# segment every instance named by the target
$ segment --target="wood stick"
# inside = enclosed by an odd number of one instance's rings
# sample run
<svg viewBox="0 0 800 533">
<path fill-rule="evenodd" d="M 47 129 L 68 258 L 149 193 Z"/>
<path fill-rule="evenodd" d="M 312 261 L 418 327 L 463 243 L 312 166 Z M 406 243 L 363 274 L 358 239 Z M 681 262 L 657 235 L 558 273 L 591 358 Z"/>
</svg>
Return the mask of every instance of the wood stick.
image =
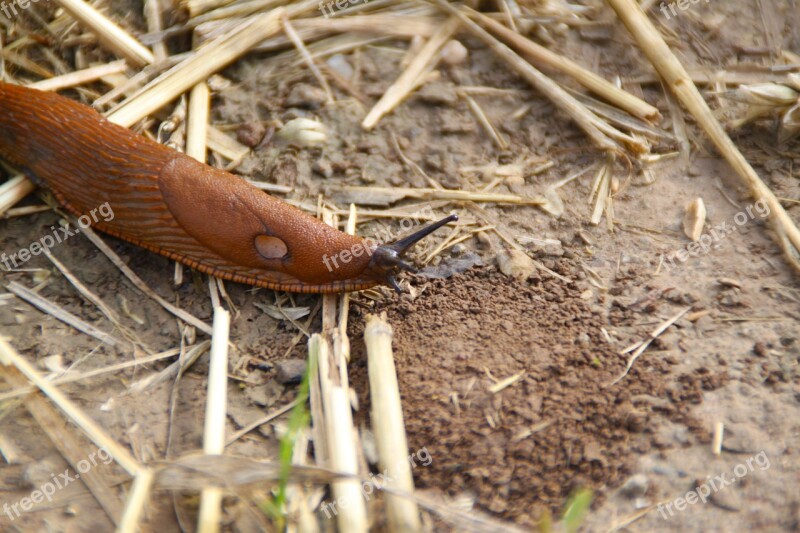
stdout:
<svg viewBox="0 0 800 533">
<path fill-rule="evenodd" d="M 309 341 L 309 351 L 315 351 L 318 355 L 318 375 L 320 380 L 322 405 L 325 420 L 314 422 L 324 424 L 328 449 L 328 468 L 337 472 L 358 476 L 358 463 L 354 442 L 354 432 L 349 393 L 338 381 L 339 371 L 333 365 L 331 350 L 328 342 L 321 334 L 313 334 Z M 332 483 L 332 493 L 336 502 L 347 502 L 346 506 L 337 507 L 337 522 L 339 530 L 343 532 L 364 533 L 368 530 L 366 512 L 360 482 L 356 480 L 340 480 Z"/>
<path fill-rule="evenodd" d="M 353 424 L 346 354 L 349 348 L 347 338 L 340 336 L 336 326 L 337 294 L 328 294 L 323 296 L 322 335 L 313 335 L 309 341 L 309 350 L 316 349 L 322 406 L 324 417 L 323 423 L 326 436 L 328 462 L 327 466 L 332 470 L 357 476 L 359 471 L 357 433 Z M 337 503 L 347 501 L 346 506 L 339 507 L 337 522 L 340 531 L 364 532 L 368 530 L 366 509 L 360 482 L 356 480 L 332 482 L 332 492 Z M 337 226 L 335 218 L 329 210 L 323 209 L 322 215 L 323 221 L 334 227 Z"/>
<path fill-rule="evenodd" d="M 318 68 L 301 37 L 298 34 L 289 20 L 288 16 L 285 13 L 281 20 L 285 34 L 293 44 L 311 72 L 320 84 L 323 90 L 326 94 L 327 104 L 331 104 L 335 101 L 329 85 L 325 77 Z"/>
<path fill-rule="evenodd" d="M 70 372 L 50 380 L 53 385 L 57 385 L 79 381 L 92 377 L 128 368 L 142 365 L 178 355 L 180 354 L 180 348 L 174 348 L 157 354 L 119 363 L 105 367 L 87 371 L 82 373 L 70 373 Z M 0 393 L 0 402 L 13 398 L 34 392 L 38 389 L 33 386 L 26 386 L 6 392 Z"/>
<path fill-rule="evenodd" d="M 568 115 L 600 149 L 607 151 L 617 151 L 620 147 L 606 135 L 607 131 L 601 130 L 601 121 L 566 91 L 556 83 L 518 55 L 510 48 L 502 43 L 459 10 L 443 0 L 436 0 L 437 4 L 445 11 L 459 18 L 463 22 L 464 27 L 486 44 L 498 57 L 506 62 L 539 92 Z M 621 131 L 616 133 L 622 136 Z"/>
</svg>

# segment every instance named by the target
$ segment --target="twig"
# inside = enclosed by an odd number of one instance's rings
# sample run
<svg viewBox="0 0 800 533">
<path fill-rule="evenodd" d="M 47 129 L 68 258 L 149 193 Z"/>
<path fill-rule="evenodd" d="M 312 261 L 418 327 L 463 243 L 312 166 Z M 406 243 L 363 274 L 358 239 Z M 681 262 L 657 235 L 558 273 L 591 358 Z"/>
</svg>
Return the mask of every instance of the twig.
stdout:
<svg viewBox="0 0 800 533">
<path fill-rule="evenodd" d="M 76 437 L 73 431 L 63 419 L 55 408 L 41 395 L 35 395 L 25 400 L 24 405 L 64 458 L 75 470 L 81 472 L 79 478 L 86 486 L 113 523 L 117 524 L 122 513 L 122 507 L 120 499 L 110 489 L 111 483 L 100 470 L 92 468 L 85 472 L 79 468 L 79 463 L 87 460 L 87 455 L 85 441 Z M 6 368 L 3 373 L 6 380 L 16 387 L 23 387 L 28 381 L 17 368 Z"/>
<path fill-rule="evenodd" d="M 507 44 L 520 51 L 526 58 L 538 68 L 546 68 L 557 71 L 570 76 L 587 89 L 609 102 L 635 116 L 644 119 L 652 121 L 660 118 L 659 110 L 642 100 L 634 96 L 568 58 L 555 53 L 548 49 L 532 41 L 485 15 L 468 8 L 464 8 L 468 15 L 475 19 L 483 26 L 499 37 Z"/>
<path fill-rule="evenodd" d="M 123 515 L 118 528 L 118 533 L 136 533 L 140 530 L 139 521 L 149 497 L 154 479 L 154 474 L 149 468 L 144 468 L 137 473 L 133 483 L 128 497 Z"/>
</svg>

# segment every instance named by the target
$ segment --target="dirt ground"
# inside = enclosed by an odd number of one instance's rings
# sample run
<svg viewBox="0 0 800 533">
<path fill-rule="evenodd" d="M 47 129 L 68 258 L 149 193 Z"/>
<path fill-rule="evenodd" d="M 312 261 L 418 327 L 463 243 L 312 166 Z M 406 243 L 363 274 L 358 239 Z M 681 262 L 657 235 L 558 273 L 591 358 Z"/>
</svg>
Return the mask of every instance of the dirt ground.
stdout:
<svg viewBox="0 0 800 533">
<path fill-rule="evenodd" d="M 614 227 L 589 225 L 591 172 L 559 189 L 567 211 L 558 219 L 534 207 L 483 205 L 490 217 L 558 278 L 540 269 L 523 282 L 500 273 L 496 263 L 503 246 L 498 238 L 472 239 L 442 254 L 440 267 L 475 266 L 445 279 L 405 276 L 412 291 L 398 295 L 389 290 L 355 295 L 350 317 L 351 383 L 358 397 L 357 427 L 369 428 L 369 394 L 362 332 L 366 313 L 385 312 L 394 330 L 394 348 L 410 451 L 428 450 L 431 464 L 414 467 L 415 486 L 425 495 L 531 530 L 545 511 L 559 515 L 571 493 L 589 487 L 596 497 L 583 527 L 588 531 L 771 531 L 800 529 L 800 308 L 800 285 L 769 234 L 760 208 L 690 120 L 691 160 L 669 159 L 650 168 L 651 182 L 617 167 L 622 186 L 614 199 Z M 550 170 L 492 190 L 530 196 L 604 158 L 575 126 L 474 39 L 461 35 L 471 55 L 464 64 L 450 66 L 368 133 L 359 126 L 366 112 L 397 76 L 408 44 L 390 39 L 342 56 L 354 72 L 351 85 L 364 102 L 335 86 L 336 103 L 325 105 L 311 73 L 269 54 L 251 55 L 223 72 L 233 84 L 214 96 L 213 122 L 246 138 L 254 124 L 303 116 L 317 118 L 329 128 L 330 142 L 319 148 L 301 150 L 275 142 L 258 146 L 234 172 L 253 179 L 293 187 L 288 199 L 315 202 L 319 193 L 335 199 L 334 185 L 426 187 L 424 179 L 400 158 L 392 140 L 432 178 L 448 189 L 478 190 L 488 182 L 466 168 L 517 162 L 529 169 L 553 160 Z M 201 449 L 208 356 L 203 356 L 176 384 L 174 420 L 169 438 L 171 381 L 139 393 L 129 387 L 167 364 L 162 362 L 61 386 L 64 391 L 141 461 L 155 461 Z M 650 13 L 686 66 L 761 73 L 774 48 L 800 53 L 800 6 L 793 0 L 697 2 L 669 21 L 655 6 Z M 306 359 L 305 339 L 289 321 L 274 319 L 263 310 L 279 298 L 274 292 L 228 283 L 225 288 L 236 310 L 233 318 L 228 432 L 232 432 L 294 400 L 297 384 L 281 384 L 278 373 L 287 360 Z M 142 296 L 88 240 L 80 236 L 55 249 L 53 255 L 112 307 L 152 353 L 180 346 L 183 326 L 153 301 Z M 0 293 L 0 330 L 23 356 L 44 371 L 72 366 L 84 371 L 130 359 L 131 353 L 102 345 L 19 300 Z M 672 121 L 666 97 L 651 68 L 607 7 L 601 7 L 594 27 L 557 33 L 549 47 L 639 94 L 667 117 L 660 126 L 670 132 Z M 20 401 L 6 401 L 0 420 L 0 445 L 7 463 L 0 467 L 0 503 L 18 501 L 67 467 L 57 448 Z M 795 220 L 800 222 L 800 142 L 777 142 L 773 121 L 762 121 L 733 133 L 734 139 Z M 108 531 L 113 525 L 83 485 L 77 481 L 14 521 L 0 514 L 0 530 Z M 205 321 L 212 320 L 206 279 L 185 269 L 183 284 L 174 286 L 172 262 L 109 237 L 110 245 L 155 292 Z M 4 285 L 12 280 L 29 287 L 43 282 L 40 294 L 106 332 L 114 327 L 40 255 L 19 271 L 0 273 Z M 165 493 L 150 506 L 147 525 L 153 531 L 191 530 L 197 497 Z M 0 247 L 8 253 L 28 246 L 60 220 L 54 211 L 0 221 Z M 680 261 L 674 255 L 690 245 L 681 228 L 687 202 L 701 196 L 708 211 L 706 228 L 721 228 L 710 248 Z M 274 459 L 285 417 L 253 431 L 227 448 L 232 454 Z M 231 497 L 225 505 L 229 531 L 253 531 L 270 527 L 264 515 Z M 497 150 L 455 89 L 472 86 L 474 98 L 510 144 L 508 151 Z M 621 353 L 678 313 L 680 317 L 643 352 L 621 380 L 631 353 Z M 436 214 L 459 213 L 463 223 L 475 222 L 475 211 L 462 204 L 435 204 Z M 708 91 L 707 100 L 724 118 L 740 110 Z M 97 466 L 119 482 L 115 490 L 127 490 L 125 473 L 114 464 Z M 721 456 L 712 454 L 712 435 L 718 422 L 725 424 Z M 315 308 L 317 296 L 295 295 L 285 305 Z M 361 235 L 375 235 L 380 226 L 371 222 L 358 228 Z M 498 392 L 494 385 L 514 375 L 518 378 Z M 443 232 L 419 248 L 431 251 Z"/>
</svg>

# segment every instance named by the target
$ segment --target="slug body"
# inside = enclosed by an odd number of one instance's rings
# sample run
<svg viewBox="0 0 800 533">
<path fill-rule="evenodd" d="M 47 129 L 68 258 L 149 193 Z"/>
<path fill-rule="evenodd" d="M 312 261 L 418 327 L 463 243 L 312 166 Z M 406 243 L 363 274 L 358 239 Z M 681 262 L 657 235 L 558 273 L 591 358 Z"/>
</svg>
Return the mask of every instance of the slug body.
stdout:
<svg viewBox="0 0 800 533">
<path fill-rule="evenodd" d="M 108 202 L 114 216 L 92 223 L 97 229 L 188 265 L 200 271 L 224 279 L 277 290 L 313 293 L 325 293 L 360 290 L 385 282 L 397 287 L 394 276 L 399 270 L 414 270 L 399 257 L 415 242 L 455 217 L 449 217 L 396 244 L 380 246 L 337 230 L 254 187 L 241 178 L 199 162 L 190 157 L 112 123 L 91 108 L 59 95 L 0 82 L 0 157 L 22 170 L 35 182 L 48 188 L 67 210 L 79 217 Z M 346 254 L 349 261 L 331 261 Z"/>
</svg>

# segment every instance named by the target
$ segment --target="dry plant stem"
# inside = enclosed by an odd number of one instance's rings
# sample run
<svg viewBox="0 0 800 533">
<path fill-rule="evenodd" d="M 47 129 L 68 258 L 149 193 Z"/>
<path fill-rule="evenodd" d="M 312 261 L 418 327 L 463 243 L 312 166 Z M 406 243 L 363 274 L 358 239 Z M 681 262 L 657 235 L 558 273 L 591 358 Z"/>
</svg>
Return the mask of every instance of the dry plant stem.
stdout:
<svg viewBox="0 0 800 533">
<path fill-rule="evenodd" d="M 659 119 L 661 115 L 658 109 L 629 93 L 619 88 L 612 83 L 565 57 L 555 53 L 515 32 L 483 14 L 465 7 L 468 14 L 475 19 L 485 28 L 493 33 L 510 46 L 516 49 L 537 68 L 554 70 L 570 76 L 587 89 L 614 105 L 641 119 L 652 121 Z"/>
<path fill-rule="evenodd" d="M 404 188 L 398 187 L 392 188 L 361 186 L 343 186 L 330 188 L 332 192 L 341 192 L 352 196 L 353 200 L 356 204 L 367 203 L 358 201 L 359 198 L 368 198 L 370 193 L 384 195 L 388 197 L 393 197 L 393 202 L 406 198 L 411 198 L 434 201 L 439 200 L 462 201 L 481 202 L 522 205 L 540 205 L 547 202 L 544 198 L 536 197 L 525 197 L 509 194 L 487 193 L 458 190 L 451 190 L 427 188 Z"/>
<path fill-rule="evenodd" d="M 135 382 L 130 387 L 130 391 L 135 394 L 155 387 L 165 382 L 179 377 L 199 359 L 208 349 L 210 345 L 210 341 L 206 340 L 191 346 L 185 347 L 185 352 L 181 354 L 181 349 L 177 349 L 179 360 L 174 362 L 167 367 Z M 145 362 L 147 358 L 141 358 L 139 361 Z"/>
<path fill-rule="evenodd" d="M 208 389 L 205 417 L 203 452 L 208 455 L 220 455 L 224 452 L 225 444 L 225 432 L 227 405 L 228 351 L 228 343 L 230 323 L 230 314 L 224 309 L 217 306 L 214 310 L 213 329 L 209 368 Z M 198 532 L 205 533 L 212 533 L 219 531 L 220 523 L 222 498 L 223 494 L 222 489 L 217 487 L 204 488 L 201 495 L 198 525 Z"/>
<path fill-rule="evenodd" d="M 153 472 L 147 468 L 143 468 L 136 475 L 129 494 L 122 517 L 117 529 L 118 533 L 136 533 L 140 530 L 139 526 L 140 518 L 144 511 L 145 506 L 149 498 L 154 478 Z"/>
<path fill-rule="evenodd" d="M 23 175 L 17 175 L 0 185 L 0 216 L 26 196 L 35 190 L 36 186 Z"/>
<path fill-rule="evenodd" d="M 457 29 L 459 24 L 457 19 L 451 17 L 425 44 L 398 79 L 390 86 L 381 98 L 370 111 L 362 122 L 362 127 L 367 130 L 374 128 L 382 117 L 403 101 L 413 89 L 417 81 L 421 79 L 435 67 L 439 60 L 439 52 L 444 45 L 453 35 Z"/>
<path fill-rule="evenodd" d="M 144 357 L 93 370 L 78 374 L 69 372 L 49 381 L 54 385 L 58 385 L 80 381 L 96 376 L 129 368 L 143 365 L 179 355 L 181 349 L 175 348 L 170 350 L 149 356 Z M 36 391 L 36 387 L 30 386 L 27 386 L 0 394 L 0 402 Z"/>
<path fill-rule="evenodd" d="M 723 422 L 719 421 L 715 423 L 712 441 L 712 453 L 717 456 L 721 455 L 724 431 L 724 426 Z"/>
<path fill-rule="evenodd" d="M 37 308 L 43 312 L 88 335 L 108 345 L 113 347 L 126 344 L 125 342 L 97 328 L 78 317 L 64 310 L 54 303 L 39 295 L 33 291 L 17 283 L 12 281 L 5 287 L 8 291 Z"/>
<path fill-rule="evenodd" d="M 800 247 L 800 231 L 788 215 L 776 197 L 743 156 L 714 115 L 684 68 L 672 52 L 658 31 L 633 0 L 607 0 L 634 38 L 667 85 L 694 117 L 724 157 L 734 169 L 756 200 L 764 199 L 770 209 L 770 216 L 777 234 L 777 239 L 790 265 L 800 274 L 800 262 L 797 257 Z"/>
<path fill-rule="evenodd" d="M 619 149 L 618 145 L 604 134 L 599 127 L 600 121 L 578 101 L 552 80 L 520 57 L 513 51 L 459 11 L 443 0 L 436 0 L 437 4 L 445 11 L 458 17 L 466 28 L 488 46 L 499 57 L 510 65 L 516 72 L 522 76 L 538 91 L 555 105 L 561 109 L 585 132 L 599 149 L 609 151 L 615 151 Z"/>
<path fill-rule="evenodd" d="M 111 322 L 117 327 L 121 328 L 120 318 L 116 312 L 112 309 L 98 296 L 92 292 L 57 259 L 52 254 L 47 248 L 43 248 L 43 253 L 72 285 L 104 315 Z"/>
<path fill-rule="evenodd" d="M 319 83 L 326 95 L 327 104 L 334 103 L 334 98 L 329 85 L 326 79 L 317 66 L 308 50 L 286 15 L 284 15 L 281 20 L 285 34 L 289 38 L 300 54 L 307 66 Z"/>
<path fill-rule="evenodd" d="M 395 36 L 400 37 L 412 37 L 416 36 L 429 37 L 435 33 L 440 23 L 433 18 L 409 15 L 400 17 L 393 13 L 376 13 L 369 15 L 362 15 L 323 19 L 319 18 L 301 19 L 296 20 L 294 24 L 298 31 L 307 30 L 318 30 L 327 32 L 348 33 L 363 33 Z"/>
<path fill-rule="evenodd" d="M 267 37 L 276 34 L 280 29 L 280 20 L 285 11 L 282 7 L 267 13 L 249 18 L 226 34 L 203 45 L 196 52 L 152 82 L 134 98 L 126 101 L 107 117 L 112 121 L 124 126 L 129 127 L 148 115 L 158 110 L 198 83 L 206 79 L 238 58 Z"/>
<path fill-rule="evenodd" d="M 118 60 L 110 63 L 72 72 L 56 77 L 43 80 L 27 85 L 27 87 L 33 88 L 44 91 L 54 91 L 81 85 L 95 81 L 109 75 L 123 73 L 127 68 L 127 64 L 125 60 Z"/>
<path fill-rule="evenodd" d="M 105 449 L 129 474 L 136 475 L 143 469 L 142 465 L 124 448 L 109 435 L 102 427 L 89 417 L 57 388 L 48 381 L 26 360 L 22 358 L 6 340 L 0 337 L 0 363 L 6 366 L 13 365 L 57 405 L 72 422 L 76 425 L 98 446 Z"/>
<path fill-rule="evenodd" d="M 319 337 L 316 344 L 322 408 L 324 416 L 323 423 L 326 436 L 328 459 L 327 466 L 332 470 L 357 476 L 359 471 L 357 433 L 353 424 L 349 382 L 347 371 L 347 353 L 349 353 L 349 342 L 346 336 L 341 335 L 336 323 L 338 294 L 327 294 L 323 296 L 322 315 L 322 336 L 315 335 L 310 338 Z M 358 480 L 332 482 L 332 491 L 336 502 L 346 501 L 348 506 L 340 508 L 337 517 L 339 531 L 367 532 L 368 528 L 365 504 Z M 330 210 L 322 209 L 322 218 L 327 224 L 337 227 L 337 222 Z M 347 222 L 354 228 L 354 217 Z M 340 321 L 346 322 L 346 316 L 340 316 Z"/>
<path fill-rule="evenodd" d="M 126 265 L 122 261 L 119 257 L 90 227 L 83 228 L 83 233 L 101 252 L 105 254 L 114 265 L 143 293 L 158 303 L 165 309 L 188 324 L 210 335 L 212 332 L 212 327 L 201 321 L 187 312 L 171 304 L 158 295 L 151 289 Z"/>
<path fill-rule="evenodd" d="M 492 139 L 499 150 L 504 151 L 508 149 L 508 144 L 499 131 L 494 126 L 478 104 L 470 95 L 463 95 L 469 107 L 484 130 Z"/>
<path fill-rule="evenodd" d="M 188 0 L 184 3 L 191 19 L 201 14 L 206 12 L 231 3 L 234 0 Z"/>
<path fill-rule="evenodd" d="M 207 133 L 210 111 L 210 91 L 206 82 L 200 82 L 191 89 L 188 112 L 185 153 L 203 163 L 206 163 L 206 147 Z"/>
<path fill-rule="evenodd" d="M 31 206 L 28 206 L 10 209 L 3 214 L 0 215 L 7 219 L 17 217 L 23 216 L 27 216 L 51 210 L 51 207 L 46 205 L 35 205 Z M 786 199 L 782 199 L 782 201 L 790 201 Z"/>
<path fill-rule="evenodd" d="M 161 31 L 163 27 L 163 23 L 161 15 L 161 6 L 159 0 L 144 0 L 143 13 L 147 22 L 148 32 L 152 33 Z M 161 41 L 152 44 L 154 59 L 158 61 L 164 60 L 170 55 L 165 42 Z"/>
<path fill-rule="evenodd" d="M 97 11 L 87 3 L 81 0 L 55 0 L 63 9 L 83 26 L 87 27 L 91 32 L 97 35 L 99 41 L 112 51 L 129 61 L 131 65 L 140 67 L 153 62 L 154 58 L 152 53 L 129 34 Z"/>
<path fill-rule="evenodd" d="M 672 317 L 661 324 L 652 331 L 647 339 L 637 344 L 635 350 L 628 361 L 625 369 L 620 376 L 616 378 L 606 386 L 611 386 L 622 380 L 628 373 L 637 359 L 649 346 L 653 341 L 688 312 L 691 310 L 691 307 L 687 307 Z"/>
<path fill-rule="evenodd" d="M 309 351 L 315 351 L 318 355 L 318 374 L 320 381 L 322 407 L 325 420 L 313 422 L 324 424 L 329 457 L 327 467 L 332 470 L 358 476 L 358 463 L 354 441 L 355 434 L 352 419 L 349 391 L 343 387 L 339 381 L 339 372 L 334 363 L 329 343 L 322 334 L 314 334 L 309 341 Z M 337 522 L 339 531 L 359 533 L 368 531 L 365 505 L 358 480 L 344 480 L 332 482 L 333 499 L 338 502 L 347 501 L 346 507 L 338 507 Z M 332 296 L 326 294 L 324 298 Z"/>
<path fill-rule="evenodd" d="M 392 329 L 383 316 L 367 315 L 364 337 L 367 351 L 372 426 L 375 436 L 381 468 L 388 474 L 388 486 L 410 493 L 414 493 L 414 482 L 408 457 L 408 445 L 392 348 Z M 386 494 L 387 518 L 390 530 L 408 532 L 419 531 L 421 527 L 418 507 L 414 501 Z"/>
<path fill-rule="evenodd" d="M 50 439 L 67 462 L 78 473 L 78 463 L 86 459 L 91 452 L 87 451 L 85 441 L 78 438 L 73 434 L 74 430 L 66 423 L 54 407 L 43 397 L 38 394 L 26 399 L 25 406 L 35 420 Z M 109 489 L 111 484 L 101 470 L 92 468 L 86 472 L 81 473 L 79 478 L 86 486 L 114 524 L 117 524 L 122 512 L 122 504 L 116 494 Z M 8 368 L 3 373 L 6 380 L 15 387 L 23 387 L 28 381 L 16 368 Z"/>
<path fill-rule="evenodd" d="M 288 404 L 274 411 L 268 415 L 249 424 L 233 434 L 226 442 L 226 447 L 230 445 L 249 432 L 279 417 L 293 409 L 300 401 L 296 399 Z"/>
</svg>

